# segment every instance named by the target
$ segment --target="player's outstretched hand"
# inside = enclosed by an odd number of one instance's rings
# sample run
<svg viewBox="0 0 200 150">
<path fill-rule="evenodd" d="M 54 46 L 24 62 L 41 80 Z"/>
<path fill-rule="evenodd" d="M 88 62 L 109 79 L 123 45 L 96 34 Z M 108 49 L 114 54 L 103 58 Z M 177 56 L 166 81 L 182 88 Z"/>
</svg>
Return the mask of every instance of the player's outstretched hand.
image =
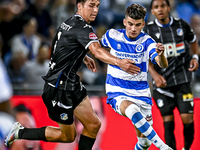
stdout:
<svg viewBox="0 0 200 150">
<path fill-rule="evenodd" d="M 95 62 L 93 59 L 86 55 L 83 61 L 86 65 L 88 69 L 92 71 L 93 72 L 97 72 L 97 70 Z"/>
<path fill-rule="evenodd" d="M 132 75 L 137 74 L 141 73 L 140 72 L 140 68 L 133 64 L 135 63 L 135 62 L 129 59 L 120 59 L 119 63 L 119 67 L 126 72 L 132 74 Z"/>
<path fill-rule="evenodd" d="M 158 55 L 162 55 L 163 54 L 165 49 L 163 44 L 161 43 L 157 43 L 156 48 L 157 46 L 156 51 L 158 54 Z"/>
</svg>

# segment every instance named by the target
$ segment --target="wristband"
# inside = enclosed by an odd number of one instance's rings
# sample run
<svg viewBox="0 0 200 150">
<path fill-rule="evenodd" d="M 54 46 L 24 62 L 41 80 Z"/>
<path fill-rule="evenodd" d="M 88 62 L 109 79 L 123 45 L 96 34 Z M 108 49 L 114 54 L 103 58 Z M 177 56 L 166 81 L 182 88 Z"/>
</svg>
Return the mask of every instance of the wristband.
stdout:
<svg viewBox="0 0 200 150">
<path fill-rule="evenodd" d="M 196 54 L 195 54 L 191 57 L 194 58 L 198 61 L 199 61 L 199 56 Z"/>
</svg>

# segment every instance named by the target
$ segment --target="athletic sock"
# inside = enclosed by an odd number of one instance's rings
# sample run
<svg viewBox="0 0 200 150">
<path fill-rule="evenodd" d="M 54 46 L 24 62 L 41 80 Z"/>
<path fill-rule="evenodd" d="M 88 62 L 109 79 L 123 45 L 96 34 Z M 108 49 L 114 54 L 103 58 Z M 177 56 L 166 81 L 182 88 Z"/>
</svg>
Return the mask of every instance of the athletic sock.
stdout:
<svg viewBox="0 0 200 150">
<path fill-rule="evenodd" d="M 148 150 L 149 146 L 150 148 L 151 143 L 148 139 L 144 137 L 145 138 L 137 137 L 138 139 L 138 141 L 135 146 L 134 150 Z"/>
<path fill-rule="evenodd" d="M 184 124 L 184 135 L 185 141 L 184 139 L 185 143 L 185 150 L 189 150 L 192 144 L 194 137 L 194 122 L 193 122 L 189 124 Z"/>
<path fill-rule="evenodd" d="M 134 104 L 130 104 L 132 105 L 129 105 L 125 111 L 126 116 L 130 119 L 131 119 L 132 122 L 142 134 L 146 136 L 157 148 L 159 148 L 164 145 L 166 145 L 159 137 L 153 128 L 146 120 L 142 115 L 140 111 L 138 106 Z"/>
<path fill-rule="evenodd" d="M 46 141 L 45 132 L 46 127 L 41 127 L 43 128 L 28 128 L 20 129 L 19 132 L 19 137 L 20 139 L 33 140 L 41 140 Z"/>
<path fill-rule="evenodd" d="M 167 121 L 169 122 L 164 122 L 165 134 L 165 138 L 166 144 L 167 144 L 174 150 L 176 150 L 176 145 L 174 133 L 174 121 Z"/>
<path fill-rule="evenodd" d="M 92 150 L 92 148 L 96 139 L 91 138 L 83 135 L 81 134 L 78 147 L 78 150 Z"/>
</svg>

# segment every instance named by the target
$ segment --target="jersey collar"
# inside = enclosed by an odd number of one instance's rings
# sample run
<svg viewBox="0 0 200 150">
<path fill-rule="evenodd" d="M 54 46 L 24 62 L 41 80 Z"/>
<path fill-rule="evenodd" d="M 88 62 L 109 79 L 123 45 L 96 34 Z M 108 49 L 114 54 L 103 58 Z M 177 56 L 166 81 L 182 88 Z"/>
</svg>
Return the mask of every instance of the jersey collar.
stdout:
<svg viewBox="0 0 200 150">
<path fill-rule="evenodd" d="M 170 22 L 167 24 L 163 24 L 159 23 L 158 19 L 155 19 L 155 22 L 158 26 L 163 27 L 169 27 L 173 22 L 173 17 L 170 16 Z"/>
<path fill-rule="evenodd" d="M 85 21 L 81 15 L 75 14 L 74 17 L 79 17 L 81 19 L 79 20 Z"/>
</svg>

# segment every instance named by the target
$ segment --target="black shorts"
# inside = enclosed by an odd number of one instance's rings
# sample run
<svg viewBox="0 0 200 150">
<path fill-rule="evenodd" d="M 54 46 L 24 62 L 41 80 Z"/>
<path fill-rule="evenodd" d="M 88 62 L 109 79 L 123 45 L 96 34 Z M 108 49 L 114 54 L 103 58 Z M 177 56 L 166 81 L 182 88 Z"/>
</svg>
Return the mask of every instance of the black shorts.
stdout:
<svg viewBox="0 0 200 150">
<path fill-rule="evenodd" d="M 49 116 L 52 120 L 60 123 L 69 125 L 73 123 L 73 111 L 87 95 L 87 92 L 85 88 L 81 83 L 77 85 L 73 91 L 63 90 L 56 88 L 50 85 L 46 82 L 44 86 L 44 90 L 42 95 L 43 101 L 45 104 L 47 108 Z"/>
<path fill-rule="evenodd" d="M 187 84 L 183 84 L 176 86 L 174 86 L 169 88 L 161 89 L 163 91 L 159 91 L 158 89 L 153 90 L 153 97 L 155 101 L 157 106 L 160 110 L 162 116 L 173 115 L 173 111 L 176 106 L 180 113 L 180 114 L 187 113 L 193 113 L 193 105 L 194 105 L 193 101 L 193 97 L 192 93 L 191 84 L 189 83 L 185 83 Z"/>
</svg>

